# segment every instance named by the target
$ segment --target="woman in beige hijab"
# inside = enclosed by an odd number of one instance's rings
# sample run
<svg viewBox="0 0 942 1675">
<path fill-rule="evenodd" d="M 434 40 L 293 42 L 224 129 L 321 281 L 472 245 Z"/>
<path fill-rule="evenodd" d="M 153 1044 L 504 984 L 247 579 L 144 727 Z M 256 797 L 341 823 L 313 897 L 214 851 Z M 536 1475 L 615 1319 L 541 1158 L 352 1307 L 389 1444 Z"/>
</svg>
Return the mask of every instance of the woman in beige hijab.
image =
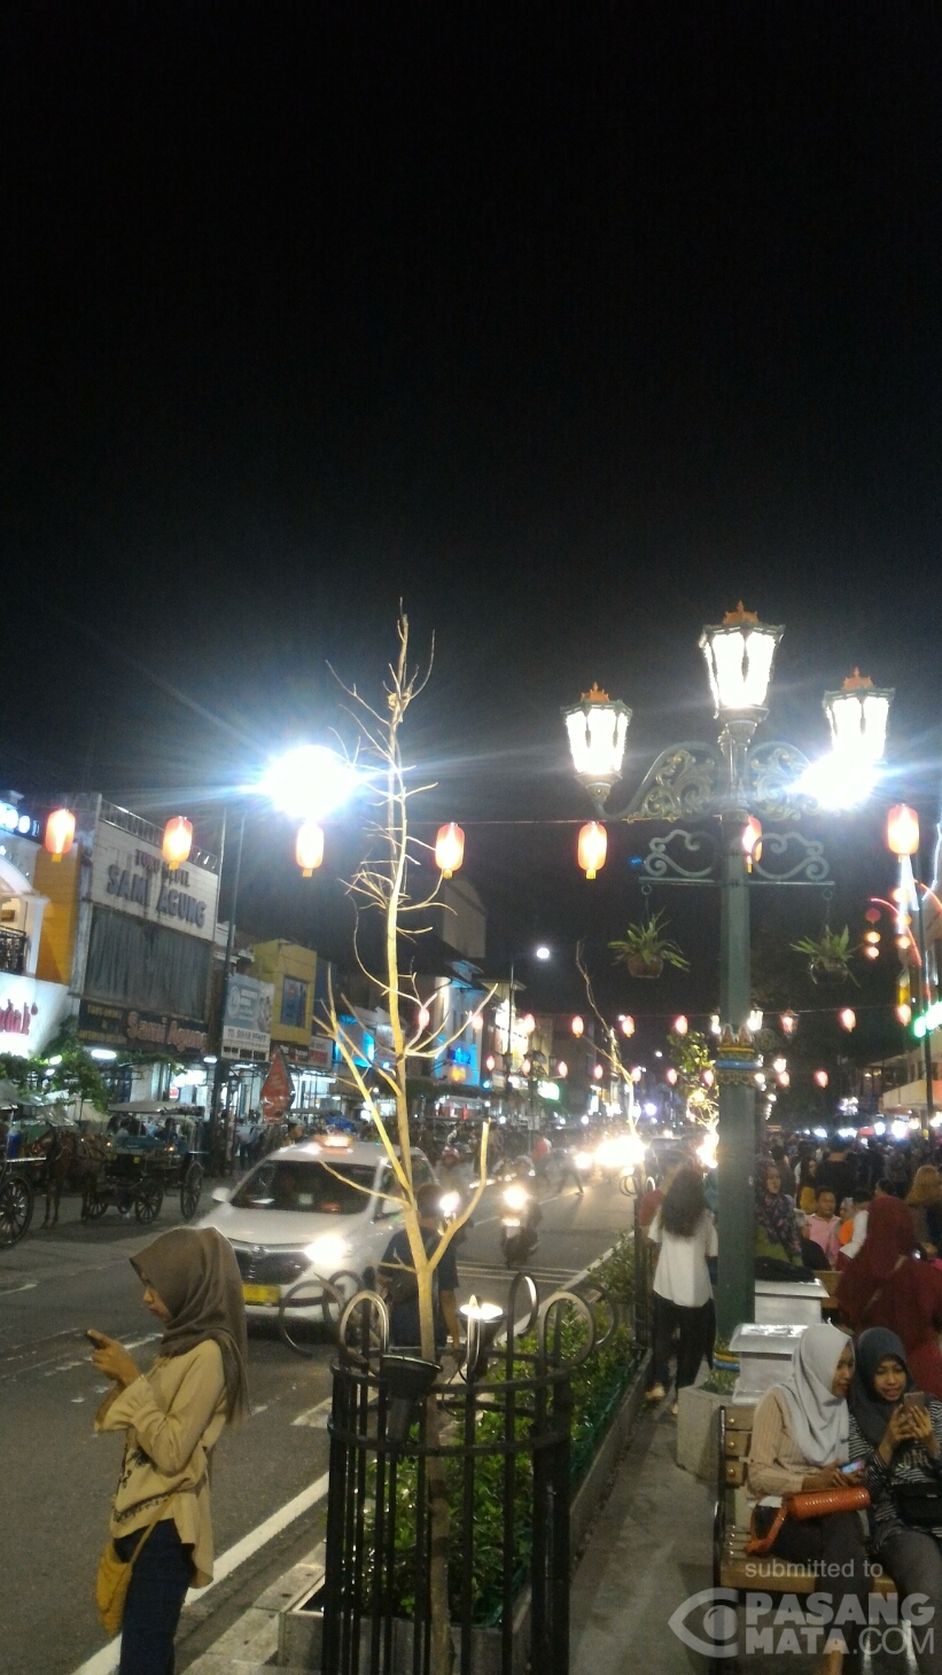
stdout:
<svg viewBox="0 0 942 1675">
<path fill-rule="evenodd" d="M 145 1286 L 143 1301 L 165 1329 L 154 1365 L 143 1374 L 122 1344 L 96 1331 L 87 1334 L 96 1345 L 92 1364 L 115 1383 L 96 1415 L 96 1430 L 126 1432 L 124 1456 L 112 1507 L 110 1531 L 119 1559 L 128 1560 L 137 1551 L 125 1606 L 119 1675 L 172 1675 L 174 1635 L 187 1588 L 205 1586 L 212 1578 L 213 1546 L 208 1469 L 212 1450 L 225 1425 L 247 1413 L 245 1317 L 240 1276 L 231 1245 L 216 1230 L 180 1228 L 163 1234 L 131 1263 Z"/>
</svg>

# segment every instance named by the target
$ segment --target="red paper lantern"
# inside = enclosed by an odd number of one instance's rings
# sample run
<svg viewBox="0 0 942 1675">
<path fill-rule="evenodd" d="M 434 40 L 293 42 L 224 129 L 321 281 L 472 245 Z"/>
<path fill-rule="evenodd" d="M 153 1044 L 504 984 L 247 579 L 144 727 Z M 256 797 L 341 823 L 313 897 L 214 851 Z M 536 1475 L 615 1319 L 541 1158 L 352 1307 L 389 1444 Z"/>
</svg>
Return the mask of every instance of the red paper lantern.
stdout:
<svg viewBox="0 0 942 1675">
<path fill-rule="evenodd" d="M 846 1007 L 838 1013 L 838 1020 L 841 1025 L 846 1031 L 851 1032 L 856 1027 L 857 1019 L 854 1008 Z"/>
<path fill-rule="evenodd" d="M 296 861 L 305 878 L 311 877 L 314 871 L 322 865 L 324 857 L 325 837 L 323 828 L 314 821 L 303 822 L 298 831 L 296 841 Z"/>
<path fill-rule="evenodd" d="M 918 816 L 915 810 L 904 804 L 896 804 L 888 812 L 886 837 L 887 845 L 891 852 L 900 857 L 911 856 L 918 850 L 920 837 Z"/>
<path fill-rule="evenodd" d="M 827 1088 L 829 1081 L 828 1072 L 823 1069 L 819 1069 L 814 1072 L 813 1079 L 817 1086 L 822 1089 Z"/>
<path fill-rule="evenodd" d="M 605 863 L 607 852 L 607 833 L 604 826 L 596 820 L 583 825 L 579 831 L 577 851 L 578 864 L 585 873 L 587 880 L 593 880 Z"/>
<path fill-rule="evenodd" d="M 581 1037 L 584 1032 L 584 1019 L 579 1015 L 574 1015 L 571 1021 L 571 1031 L 576 1038 Z"/>
<path fill-rule="evenodd" d="M 162 857 L 169 870 L 174 871 L 188 860 L 192 846 L 192 824 L 185 816 L 176 816 L 167 821 L 164 829 L 162 841 Z"/>
<path fill-rule="evenodd" d="M 627 1038 L 633 1037 L 635 1030 L 635 1022 L 632 1016 L 626 1014 L 620 1021 L 620 1026 L 623 1033 Z"/>
<path fill-rule="evenodd" d="M 74 842 L 76 819 L 74 813 L 66 807 L 60 807 L 49 814 L 45 827 L 44 846 L 54 862 L 59 862 L 63 856 L 69 852 Z"/>
<path fill-rule="evenodd" d="M 435 852 L 435 863 L 446 879 L 450 878 L 463 864 L 465 840 L 464 830 L 453 821 L 440 827 L 436 835 Z"/>
</svg>

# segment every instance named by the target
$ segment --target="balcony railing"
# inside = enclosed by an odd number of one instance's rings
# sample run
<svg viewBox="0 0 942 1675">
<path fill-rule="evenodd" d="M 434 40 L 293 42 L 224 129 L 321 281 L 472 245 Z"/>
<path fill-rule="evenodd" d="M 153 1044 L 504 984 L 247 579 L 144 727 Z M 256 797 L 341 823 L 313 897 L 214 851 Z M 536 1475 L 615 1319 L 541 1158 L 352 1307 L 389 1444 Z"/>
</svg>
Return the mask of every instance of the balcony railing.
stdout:
<svg viewBox="0 0 942 1675">
<path fill-rule="evenodd" d="M 27 947 L 28 941 L 26 932 L 0 927 L 0 972 L 8 974 L 23 974 L 26 968 Z"/>
</svg>

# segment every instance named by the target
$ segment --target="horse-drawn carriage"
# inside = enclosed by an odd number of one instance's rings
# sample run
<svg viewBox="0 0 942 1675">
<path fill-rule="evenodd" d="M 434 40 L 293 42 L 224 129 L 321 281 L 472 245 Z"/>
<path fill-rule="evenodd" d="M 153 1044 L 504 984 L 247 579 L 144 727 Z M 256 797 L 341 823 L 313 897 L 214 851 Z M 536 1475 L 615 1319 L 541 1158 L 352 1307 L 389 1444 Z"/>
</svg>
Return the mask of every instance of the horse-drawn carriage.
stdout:
<svg viewBox="0 0 942 1675">
<path fill-rule="evenodd" d="M 0 1160 L 0 1248 L 14 1244 L 30 1229 L 35 1195 L 45 1193 L 45 1227 L 56 1226 L 62 1190 L 73 1190 L 82 1193 L 82 1220 L 97 1220 L 112 1206 L 146 1226 L 158 1217 L 167 1192 L 179 1192 L 181 1217 L 191 1221 L 198 1212 L 204 1172 L 201 1147 L 202 1125 L 198 1118 L 171 1106 L 173 1117 L 168 1119 L 166 1106 L 135 1106 L 131 1115 L 125 1108 L 113 1133 L 60 1123 L 49 1118 L 21 1124 L 17 1156 Z M 162 1128 L 154 1134 L 146 1131 L 162 1120 Z"/>
<path fill-rule="evenodd" d="M 156 1220 L 167 1192 L 178 1192 L 182 1218 L 192 1220 L 198 1212 L 204 1172 L 201 1144 L 202 1124 L 198 1116 L 192 1116 L 172 1106 L 173 1117 L 166 1119 L 167 1106 L 136 1107 L 126 1115 L 126 1125 L 107 1135 L 107 1149 L 101 1170 L 88 1182 L 84 1195 L 83 1214 L 86 1219 L 98 1219 L 112 1205 L 122 1214 L 132 1214 L 144 1226 Z M 164 1115 L 164 1127 L 155 1134 L 148 1133 L 148 1117 L 158 1121 Z"/>
</svg>

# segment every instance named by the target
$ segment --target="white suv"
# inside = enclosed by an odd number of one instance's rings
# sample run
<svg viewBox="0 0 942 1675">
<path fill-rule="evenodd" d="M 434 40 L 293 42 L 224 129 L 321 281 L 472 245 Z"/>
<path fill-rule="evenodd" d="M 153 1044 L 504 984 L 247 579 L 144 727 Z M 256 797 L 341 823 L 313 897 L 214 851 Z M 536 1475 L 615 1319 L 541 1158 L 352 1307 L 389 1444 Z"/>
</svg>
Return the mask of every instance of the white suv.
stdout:
<svg viewBox="0 0 942 1675">
<path fill-rule="evenodd" d="M 382 1145 L 331 1134 L 280 1149 L 261 1160 L 234 1189 L 217 1187 L 212 1194 L 216 1207 L 198 1223 L 218 1229 L 232 1244 L 242 1277 L 244 1298 L 249 1319 L 276 1318 L 286 1292 L 304 1280 L 299 1301 L 304 1313 L 318 1306 L 326 1280 L 348 1296 L 361 1284 L 372 1285 L 389 1240 L 404 1223 L 397 1181 Z M 414 1186 L 436 1178 L 425 1155 L 413 1149 L 412 1168 Z"/>
</svg>

